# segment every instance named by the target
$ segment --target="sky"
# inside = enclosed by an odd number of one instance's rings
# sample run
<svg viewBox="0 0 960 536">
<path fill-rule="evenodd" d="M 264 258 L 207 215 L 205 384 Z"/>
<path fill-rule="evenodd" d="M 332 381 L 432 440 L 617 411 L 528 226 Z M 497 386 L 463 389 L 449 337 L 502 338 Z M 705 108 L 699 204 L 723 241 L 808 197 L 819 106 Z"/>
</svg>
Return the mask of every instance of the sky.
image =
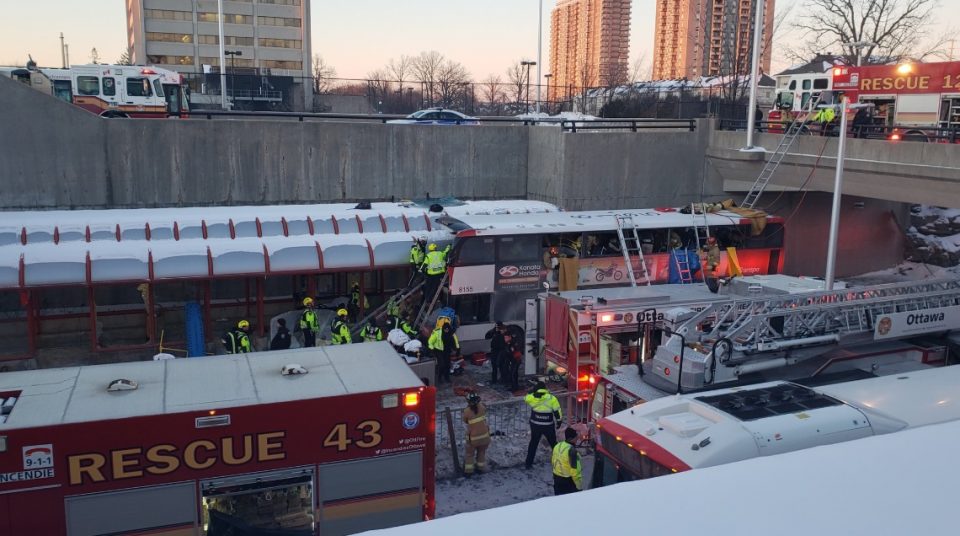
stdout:
<svg viewBox="0 0 960 536">
<path fill-rule="evenodd" d="M 536 60 L 538 0 L 311 0 L 313 52 L 321 54 L 341 78 L 365 78 L 367 73 L 384 66 L 389 60 L 402 54 L 415 55 L 422 51 L 435 50 L 465 66 L 475 80 L 481 80 L 491 74 L 503 75 L 507 68 L 522 59 Z M 102 62 L 115 62 L 126 47 L 125 0 L 0 0 L 0 65 L 24 65 L 29 53 L 42 66 L 60 66 L 59 35 L 62 31 L 69 46 L 71 63 L 89 63 L 91 49 L 96 47 Z M 651 63 L 656 0 L 632 0 L 630 64 L 644 57 L 648 70 Z M 943 28 L 960 26 L 960 0 L 942 0 L 938 19 Z M 549 72 L 549 14 L 556 0 L 543 0 L 543 73 Z M 789 64 L 774 51 L 774 72 Z M 777 0 L 778 11 L 804 0 Z M 44 23 L 33 23 L 40 18 Z"/>
</svg>

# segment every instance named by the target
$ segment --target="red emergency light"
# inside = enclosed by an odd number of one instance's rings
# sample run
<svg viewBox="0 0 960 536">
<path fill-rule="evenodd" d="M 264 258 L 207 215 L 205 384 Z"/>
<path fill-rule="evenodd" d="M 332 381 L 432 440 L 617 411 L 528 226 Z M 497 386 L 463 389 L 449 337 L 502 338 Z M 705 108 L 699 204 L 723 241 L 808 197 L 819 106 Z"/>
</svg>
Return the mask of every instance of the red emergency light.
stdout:
<svg viewBox="0 0 960 536">
<path fill-rule="evenodd" d="M 420 396 L 418 392 L 413 392 L 409 393 L 404 393 L 404 407 L 414 407 L 419 404 Z"/>
<path fill-rule="evenodd" d="M 833 72 L 834 76 L 840 76 L 842 73 L 842 69 L 840 68 L 834 68 Z"/>
<path fill-rule="evenodd" d="M 141 72 L 141 74 L 146 75 L 153 75 L 158 73 L 154 70 L 150 69 L 142 69 Z"/>
</svg>

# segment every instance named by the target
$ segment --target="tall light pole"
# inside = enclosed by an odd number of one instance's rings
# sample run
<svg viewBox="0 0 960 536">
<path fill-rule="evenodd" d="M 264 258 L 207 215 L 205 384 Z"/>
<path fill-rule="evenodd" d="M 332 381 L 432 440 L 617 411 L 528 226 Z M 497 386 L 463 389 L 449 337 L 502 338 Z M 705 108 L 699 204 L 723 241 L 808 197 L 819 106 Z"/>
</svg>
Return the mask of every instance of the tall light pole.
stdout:
<svg viewBox="0 0 960 536">
<path fill-rule="evenodd" d="M 228 105 L 226 91 L 225 43 L 224 32 L 223 0 L 218 0 L 218 14 L 219 36 L 220 83 L 221 89 L 221 105 L 223 110 L 229 110 Z"/>
<path fill-rule="evenodd" d="M 235 69 L 235 60 L 236 56 L 242 56 L 242 51 L 237 50 L 235 51 L 224 51 L 224 55 L 230 56 L 231 60 L 231 70 L 232 72 L 230 76 L 231 98 L 231 109 L 235 103 L 235 78 L 236 74 Z"/>
<path fill-rule="evenodd" d="M 541 73 L 542 57 L 542 22 L 543 0 L 539 0 L 538 21 L 538 33 L 537 56 L 537 77 L 536 100 L 536 111 L 539 115 L 540 110 L 541 92 L 540 87 L 542 79 Z"/>
<path fill-rule="evenodd" d="M 847 135 L 847 97 L 843 96 L 840 102 L 840 112 L 841 116 L 839 138 L 834 187 L 833 201 L 831 215 L 825 276 L 825 290 L 833 290 L 834 283 L 840 209 L 845 151 L 845 143 Z"/>
<path fill-rule="evenodd" d="M 754 28 L 751 75 L 750 82 L 750 91 L 748 108 L 747 129 L 747 138 L 746 149 L 752 149 L 754 146 L 754 129 L 756 117 L 757 96 L 759 77 L 760 50 L 762 42 L 764 11 L 764 5 L 766 0 L 755 0 L 756 4 L 756 14 L 754 24 Z"/>
<path fill-rule="evenodd" d="M 521 62 L 521 66 L 526 66 L 526 97 L 525 99 L 526 113 L 530 112 L 529 100 L 530 86 L 530 67 L 538 65 L 538 63 L 534 61 L 529 61 L 525 60 Z"/>
<path fill-rule="evenodd" d="M 857 51 L 856 52 L 856 64 L 858 67 L 862 65 L 862 59 L 861 50 L 865 48 L 869 48 L 877 46 L 877 44 L 873 42 L 861 41 L 852 42 L 842 43 L 842 47 Z"/>
<path fill-rule="evenodd" d="M 543 75 L 546 80 L 546 90 L 547 94 L 546 98 L 549 104 L 550 101 L 551 103 L 550 86 L 550 80 L 553 76 L 552 73 L 547 73 Z"/>
</svg>

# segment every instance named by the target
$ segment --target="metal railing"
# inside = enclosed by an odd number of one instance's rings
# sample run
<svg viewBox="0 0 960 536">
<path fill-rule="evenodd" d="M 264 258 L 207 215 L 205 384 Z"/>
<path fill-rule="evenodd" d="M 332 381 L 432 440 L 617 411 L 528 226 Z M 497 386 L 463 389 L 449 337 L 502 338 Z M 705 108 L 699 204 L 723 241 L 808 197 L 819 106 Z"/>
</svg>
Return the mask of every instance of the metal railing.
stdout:
<svg viewBox="0 0 960 536">
<path fill-rule="evenodd" d="M 960 126 L 946 127 L 922 127 L 898 125 L 890 126 L 868 125 L 859 125 L 848 127 L 848 136 L 852 138 L 896 141 L 915 141 L 941 143 L 960 143 Z M 831 123 L 824 125 L 812 122 L 805 126 L 802 134 L 821 136 L 835 137 L 839 135 L 839 127 L 835 124 Z M 761 121 L 754 124 L 758 132 L 768 132 L 774 134 L 783 134 L 786 125 L 779 121 Z M 720 120 L 718 130 L 735 131 L 746 131 L 747 124 L 746 120 Z"/>
<path fill-rule="evenodd" d="M 560 127 L 566 132 L 613 130 L 628 130 L 632 132 L 637 132 L 641 130 L 655 130 L 659 129 L 684 130 L 693 133 L 696 129 L 696 121 L 692 119 L 601 119 L 588 121 L 580 120 L 560 120 Z"/>
</svg>

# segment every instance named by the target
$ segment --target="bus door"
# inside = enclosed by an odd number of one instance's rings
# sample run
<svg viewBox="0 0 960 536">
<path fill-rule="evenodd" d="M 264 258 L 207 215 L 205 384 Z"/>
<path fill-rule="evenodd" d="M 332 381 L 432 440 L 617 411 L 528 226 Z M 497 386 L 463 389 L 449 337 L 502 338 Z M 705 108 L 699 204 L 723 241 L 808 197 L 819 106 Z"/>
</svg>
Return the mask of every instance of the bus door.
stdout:
<svg viewBox="0 0 960 536">
<path fill-rule="evenodd" d="M 163 84 L 162 86 L 164 99 L 166 104 L 166 112 L 168 116 L 181 117 L 187 110 L 182 89 L 179 85 L 173 84 Z"/>
</svg>

